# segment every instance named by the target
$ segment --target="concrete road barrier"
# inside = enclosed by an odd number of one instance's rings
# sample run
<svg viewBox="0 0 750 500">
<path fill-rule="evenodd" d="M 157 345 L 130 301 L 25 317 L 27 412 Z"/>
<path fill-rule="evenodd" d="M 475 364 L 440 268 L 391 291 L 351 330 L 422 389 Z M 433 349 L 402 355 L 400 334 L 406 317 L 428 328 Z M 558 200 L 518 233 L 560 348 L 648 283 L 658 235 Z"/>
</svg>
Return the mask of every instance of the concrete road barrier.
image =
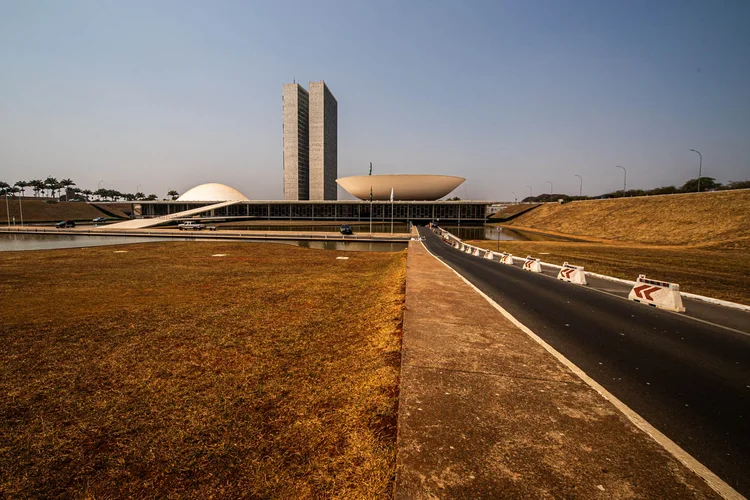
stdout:
<svg viewBox="0 0 750 500">
<path fill-rule="evenodd" d="M 481 250 L 479 248 L 475 247 L 473 251 L 472 255 L 476 256 L 480 256 L 481 254 Z"/>
<path fill-rule="evenodd" d="M 565 261 L 558 274 L 557 279 L 567 282 L 569 282 L 581 285 L 587 285 L 586 279 L 584 271 L 584 267 L 571 265 Z"/>
<path fill-rule="evenodd" d="M 493 260 L 494 258 L 494 252 L 487 250 L 484 256 L 484 258 L 488 259 L 489 260 Z"/>
<path fill-rule="evenodd" d="M 512 254 L 503 252 L 501 255 L 500 262 L 504 264 L 511 265 L 515 264 L 514 263 L 513 256 Z"/>
<path fill-rule="evenodd" d="M 536 259 L 532 257 L 528 255 L 523 265 L 523 269 L 529 271 L 537 273 L 542 273 L 541 263 L 540 259 Z"/>
<path fill-rule="evenodd" d="M 648 279 L 643 275 L 639 275 L 633 288 L 628 295 L 628 299 L 655 307 L 676 312 L 684 312 L 685 308 L 682 303 L 681 297 L 678 284 L 671 283 Z"/>
</svg>

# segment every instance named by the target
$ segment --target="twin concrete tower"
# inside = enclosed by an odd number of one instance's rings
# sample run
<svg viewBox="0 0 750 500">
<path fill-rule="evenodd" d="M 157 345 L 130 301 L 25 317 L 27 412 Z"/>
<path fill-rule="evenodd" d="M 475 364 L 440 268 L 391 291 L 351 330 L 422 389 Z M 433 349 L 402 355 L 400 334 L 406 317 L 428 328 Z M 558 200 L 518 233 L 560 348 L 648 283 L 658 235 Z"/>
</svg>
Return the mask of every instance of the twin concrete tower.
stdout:
<svg viewBox="0 0 750 500">
<path fill-rule="evenodd" d="M 323 81 L 309 83 L 309 91 L 296 83 L 283 85 L 283 148 L 284 200 L 337 200 L 337 101 Z"/>
</svg>

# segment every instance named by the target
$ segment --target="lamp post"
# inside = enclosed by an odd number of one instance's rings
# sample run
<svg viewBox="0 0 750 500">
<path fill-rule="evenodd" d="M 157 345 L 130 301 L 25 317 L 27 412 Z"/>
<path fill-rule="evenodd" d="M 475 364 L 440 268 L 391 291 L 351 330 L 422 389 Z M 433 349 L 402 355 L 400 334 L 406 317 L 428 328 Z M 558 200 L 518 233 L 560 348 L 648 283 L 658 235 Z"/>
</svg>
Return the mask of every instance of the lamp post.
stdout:
<svg viewBox="0 0 750 500">
<path fill-rule="evenodd" d="M 627 173 L 625 168 L 621 166 L 617 165 L 616 168 L 619 168 L 623 170 L 624 174 L 623 192 L 623 196 L 624 196 L 626 189 L 626 185 Z"/>
<path fill-rule="evenodd" d="M 533 197 L 533 191 L 531 186 L 527 185 L 526 186 L 528 189 L 529 187 L 530 197 Z"/>
<path fill-rule="evenodd" d="M 553 190 L 553 185 L 551 181 L 545 181 L 550 184 L 550 194 L 552 194 Z"/>
<path fill-rule="evenodd" d="M 579 197 L 582 197 L 582 176 L 581 176 L 578 174 L 574 174 L 574 176 L 579 177 L 580 181 L 579 192 Z"/>
<path fill-rule="evenodd" d="M 137 185 L 136 193 L 135 193 L 137 197 L 137 193 L 141 192 L 140 191 L 140 188 L 142 185 L 143 184 L 138 184 L 140 185 Z"/>
<path fill-rule="evenodd" d="M 694 149 L 689 149 L 689 151 L 696 152 L 699 156 L 699 167 L 698 186 L 697 191 L 700 192 L 700 184 L 702 172 L 702 154 L 698 151 Z"/>
<path fill-rule="evenodd" d="M 514 202 L 518 203 L 517 202 L 517 195 L 513 192 L 511 190 L 512 195 L 513 193 L 514 198 Z"/>
</svg>

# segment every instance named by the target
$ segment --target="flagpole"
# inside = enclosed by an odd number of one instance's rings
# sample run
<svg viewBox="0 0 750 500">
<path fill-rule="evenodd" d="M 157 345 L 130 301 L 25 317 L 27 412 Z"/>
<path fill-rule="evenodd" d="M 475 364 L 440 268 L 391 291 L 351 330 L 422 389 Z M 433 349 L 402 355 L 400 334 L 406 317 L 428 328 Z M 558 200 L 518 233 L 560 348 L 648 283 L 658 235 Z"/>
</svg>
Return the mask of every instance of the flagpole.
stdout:
<svg viewBox="0 0 750 500">
<path fill-rule="evenodd" d="M 392 187 L 390 199 L 391 203 L 391 233 L 392 235 L 394 231 L 393 224 L 393 219 L 394 221 L 393 215 L 394 217 L 393 211 L 394 191 L 393 187 Z"/>
<path fill-rule="evenodd" d="M 369 208 L 370 216 L 370 228 L 369 230 L 371 238 L 372 236 L 372 209 L 373 193 L 372 184 L 371 186 L 369 202 L 370 200 L 370 210 Z M 372 176 L 372 162 L 370 162 L 369 171 L 369 176 Z"/>
</svg>

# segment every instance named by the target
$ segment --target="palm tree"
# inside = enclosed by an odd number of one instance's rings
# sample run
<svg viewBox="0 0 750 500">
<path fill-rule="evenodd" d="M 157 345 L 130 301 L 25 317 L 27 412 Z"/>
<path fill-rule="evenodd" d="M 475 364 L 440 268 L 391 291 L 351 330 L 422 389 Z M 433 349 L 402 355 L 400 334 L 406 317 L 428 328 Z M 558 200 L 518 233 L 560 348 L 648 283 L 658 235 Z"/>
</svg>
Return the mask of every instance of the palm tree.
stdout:
<svg viewBox="0 0 750 500">
<path fill-rule="evenodd" d="M 91 190 L 87 189 L 83 190 L 80 193 L 84 195 L 87 201 L 89 201 L 89 197 L 94 194 L 93 193 Z"/>
<path fill-rule="evenodd" d="M 67 189 L 71 187 L 77 185 L 71 179 L 67 178 L 68 179 L 62 179 L 59 184 L 66 189 L 66 199 L 67 197 Z"/>
<path fill-rule="evenodd" d="M 145 194 L 144 193 L 139 191 L 140 192 L 135 193 L 134 197 L 135 195 L 136 200 L 141 200 L 145 198 Z"/>
<path fill-rule="evenodd" d="M 179 194 L 178 192 L 174 190 L 170 190 L 167 194 L 169 196 L 174 200 L 179 196 Z"/>
<path fill-rule="evenodd" d="M 25 196 L 25 188 L 29 186 L 30 186 L 30 182 L 26 181 L 17 181 L 14 185 L 21 189 L 22 197 Z"/>
<path fill-rule="evenodd" d="M 50 196 L 54 198 L 55 191 L 57 190 L 58 186 L 58 182 L 56 178 L 49 176 L 45 179 L 44 183 L 45 189 L 46 189 L 50 191 Z"/>
<path fill-rule="evenodd" d="M 0 194 L 3 194 L 5 198 L 6 207 L 7 223 L 10 228 L 10 212 L 8 202 L 8 191 L 10 187 L 10 185 L 4 181 L 0 181 Z"/>
<path fill-rule="evenodd" d="M 43 190 L 44 188 L 44 183 L 41 179 L 36 179 L 29 182 L 29 183 L 33 188 L 33 190 L 36 198 L 39 196 L 39 192 Z"/>
</svg>

